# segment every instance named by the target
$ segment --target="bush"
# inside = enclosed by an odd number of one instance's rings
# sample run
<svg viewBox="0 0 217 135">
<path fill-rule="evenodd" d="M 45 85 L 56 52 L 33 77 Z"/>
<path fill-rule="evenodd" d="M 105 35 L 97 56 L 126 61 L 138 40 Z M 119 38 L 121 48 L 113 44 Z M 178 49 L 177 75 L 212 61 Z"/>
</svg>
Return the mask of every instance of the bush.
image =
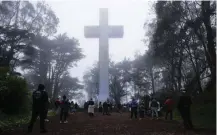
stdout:
<svg viewBox="0 0 217 135">
<path fill-rule="evenodd" d="M 30 94 L 27 88 L 26 80 L 20 77 L 7 75 L 5 72 L 5 74 L 1 74 L 0 79 L 0 109 L 3 113 L 11 115 L 21 113 L 27 113 L 29 110 L 30 106 Z"/>
</svg>

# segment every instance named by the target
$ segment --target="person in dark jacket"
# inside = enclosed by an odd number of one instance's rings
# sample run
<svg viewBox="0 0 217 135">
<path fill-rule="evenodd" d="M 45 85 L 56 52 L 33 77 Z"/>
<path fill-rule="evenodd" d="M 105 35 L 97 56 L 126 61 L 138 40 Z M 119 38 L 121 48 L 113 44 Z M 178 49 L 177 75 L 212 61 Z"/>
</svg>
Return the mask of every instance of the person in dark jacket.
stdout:
<svg viewBox="0 0 217 135">
<path fill-rule="evenodd" d="M 84 104 L 84 107 L 85 113 L 88 113 L 88 102 L 87 100 Z"/>
<path fill-rule="evenodd" d="M 131 104 L 130 102 L 131 114 L 131 119 L 133 118 L 133 114 L 134 116 L 137 120 L 137 113 L 138 105 L 137 101 L 133 98 Z"/>
<path fill-rule="evenodd" d="M 109 101 L 108 100 L 104 102 L 103 105 L 103 115 L 110 115 L 109 110 Z"/>
<path fill-rule="evenodd" d="M 97 110 L 101 113 L 102 113 L 103 107 L 102 108 L 102 104 L 103 103 L 99 102 L 99 110 Z"/>
<path fill-rule="evenodd" d="M 40 127 L 41 133 L 45 133 L 48 131 L 45 128 L 45 122 L 44 120 L 46 116 L 46 112 L 47 106 L 46 106 L 48 102 L 48 94 L 45 90 L 44 92 L 45 86 L 43 84 L 39 84 L 37 90 L 33 92 L 32 97 L 33 101 L 32 108 L 32 115 L 29 126 L 28 127 L 28 131 L 29 133 L 32 132 L 33 126 L 38 116 L 40 117 Z"/>
<path fill-rule="evenodd" d="M 182 91 L 183 92 L 181 96 L 180 97 L 177 108 L 178 108 L 179 111 L 183 120 L 183 123 L 185 128 L 190 130 L 193 129 L 193 126 L 191 118 L 191 114 L 190 109 L 192 102 L 191 98 L 183 88 Z"/>
<path fill-rule="evenodd" d="M 150 105 L 149 105 L 151 109 L 152 115 L 152 119 L 154 119 L 154 115 L 156 115 L 157 120 L 159 116 L 158 111 L 160 104 L 154 97 L 152 101 L 150 101 Z"/>
<path fill-rule="evenodd" d="M 61 102 L 60 107 L 60 123 L 68 123 L 67 118 L 70 107 L 70 103 L 67 99 L 65 95 L 64 94 L 63 99 Z"/>
<path fill-rule="evenodd" d="M 78 104 L 76 102 L 74 106 L 75 110 L 75 114 L 78 108 Z"/>
</svg>

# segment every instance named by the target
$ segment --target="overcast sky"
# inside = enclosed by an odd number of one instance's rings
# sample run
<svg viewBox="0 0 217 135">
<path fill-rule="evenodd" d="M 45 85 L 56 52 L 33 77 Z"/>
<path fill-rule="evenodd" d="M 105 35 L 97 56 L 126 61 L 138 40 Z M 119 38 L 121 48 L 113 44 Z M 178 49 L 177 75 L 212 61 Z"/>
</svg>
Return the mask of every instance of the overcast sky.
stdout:
<svg viewBox="0 0 217 135">
<path fill-rule="evenodd" d="M 145 22 L 150 19 L 150 7 L 151 3 L 147 1 L 141 0 L 94 0 L 45 0 L 51 7 L 60 21 L 58 28 L 58 33 L 62 33 L 67 32 L 68 36 L 77 38 L 79 40 L 81 48 L 83 49 L 83 53 L 87 56 L 79 62 L 78 61 L 78 66 L 70 70 L 71 75 L 74 77 L 78 77 L 82 81 L 83 74 L 92 66 L 94 62 L 98 61 L 98 51 L 99 46 L 98 43 L 98 39 L 86 39 L 84 36 L 84 26 L 89 25 L 99 25 L 99 8 L 108 8 L 109 12 L 109 25 L 124 25 L 124 37 L 119 39 L 109 39 L 109 53 L 112 60 L 117 62 L 123 60 L 125 56 L 133 59 L 135 52 L 139 51 L 143 52 L 146 48 L 142 40 L 144 37 L 145 31 L 143 28 Z"/>
</svg>

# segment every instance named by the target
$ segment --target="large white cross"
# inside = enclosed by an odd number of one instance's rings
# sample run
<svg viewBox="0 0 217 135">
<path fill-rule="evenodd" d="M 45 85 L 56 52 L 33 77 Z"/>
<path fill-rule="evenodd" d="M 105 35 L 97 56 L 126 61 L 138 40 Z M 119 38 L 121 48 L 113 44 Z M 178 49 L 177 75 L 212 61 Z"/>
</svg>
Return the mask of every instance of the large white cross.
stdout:
<svg viewBox="0 0 217 135">
<path fill-rule="evenodd" d="M 102 8 L 104 9 L 100 9 L 99 18 L 99 26 L 85 26 L 84 29 L 85 37 L 88 38 L 99 38 L 99 67 L 100 71 L 99 76 L 99 98 L 98 96 L 99 101 L 104 101 L 108 99 L 109 97 L 109 75 L 108 71 L 109 67 L 109 38 L 122 38 L 123 36 L 123 26 L 109 26 L 108 23 L 108 9 Z"/>
</svg>

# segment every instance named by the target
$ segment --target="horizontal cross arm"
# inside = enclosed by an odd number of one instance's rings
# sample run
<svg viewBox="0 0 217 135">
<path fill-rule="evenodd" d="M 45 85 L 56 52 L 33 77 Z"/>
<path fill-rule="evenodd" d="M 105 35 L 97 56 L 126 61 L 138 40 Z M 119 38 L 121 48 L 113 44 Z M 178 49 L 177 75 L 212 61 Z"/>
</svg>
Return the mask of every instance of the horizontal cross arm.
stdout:
<svg viewBox="0 0 217 135">
<path fill-rule="evenodd" d="M 114 26 L 109 26 L 108 32 L 109 30 L 109 38 L 122 38 L 123 36 L 124 31 L 123 30 L 123 26 L 119 26 L 118 25 Z"/>
<path fill-rule="evenodd" d="M 84 34 L 85 38 L 99 38 L 100 34 L 100 30 L 99 26 L 85 26 L 84 29 Z"/>
</svg>

